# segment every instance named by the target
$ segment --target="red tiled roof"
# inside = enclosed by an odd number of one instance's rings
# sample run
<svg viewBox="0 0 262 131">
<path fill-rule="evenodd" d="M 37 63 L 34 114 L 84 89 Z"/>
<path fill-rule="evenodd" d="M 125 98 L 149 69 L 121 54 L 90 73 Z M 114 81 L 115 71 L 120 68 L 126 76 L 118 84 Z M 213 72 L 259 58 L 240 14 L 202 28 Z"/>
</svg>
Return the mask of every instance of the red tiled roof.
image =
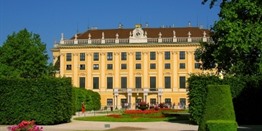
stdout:
<svg viewBox="0 0 262 131">
<path fill-rule="evenodd" d="M 203 37 L 204 30 L 206 32 L 206 36 L 209 37 L 210 35 L 210 30 L 206 29 L 201 29 L 197 27 L 178 27 L 176 28 L 142 28 L 143 30 L 147 32 L 147 37 L 150 38 L 158 38 L 159 36 L 159 32 L 161 32 L 163 38 L 164 37 L 173 37 L 173 31 L 177 32 L 176 33 L 176 37 L 188 37 L 188 32 L 192 33 L 191 34 L 191 37 Z M 78 34 L 78 39 L 87 39 L 89 38 L 89 34 L 91 35 L 91 39 L 101 39 L 102 37 L 102 32 L 104 32 L 104 38 L 116 38 L 116 35 L 118 32 L 119 38 L 129 38 L 130 32 L 131 32 L 135 29 L 131 29 L 131 28 L 129 29 L 99 29 L 89 30 L 81 34 Z M 74 38 L 73 36 L 72 40 Z"/>
</svg>

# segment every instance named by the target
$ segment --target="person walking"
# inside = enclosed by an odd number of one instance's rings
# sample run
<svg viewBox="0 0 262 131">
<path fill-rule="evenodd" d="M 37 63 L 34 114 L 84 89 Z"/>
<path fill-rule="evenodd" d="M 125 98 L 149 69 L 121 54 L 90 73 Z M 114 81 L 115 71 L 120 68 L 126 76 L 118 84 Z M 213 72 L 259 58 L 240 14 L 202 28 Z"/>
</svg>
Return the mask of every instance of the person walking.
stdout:
<svg viewBox="0 0 262 131">
<path fill-rule="evenodd" d="M 82 114 L 86 115 L 85 114 L 85 110 L 86 111 L 84 102 L 82 102 L 82 107 L 81 108 Z"/>
</svg>

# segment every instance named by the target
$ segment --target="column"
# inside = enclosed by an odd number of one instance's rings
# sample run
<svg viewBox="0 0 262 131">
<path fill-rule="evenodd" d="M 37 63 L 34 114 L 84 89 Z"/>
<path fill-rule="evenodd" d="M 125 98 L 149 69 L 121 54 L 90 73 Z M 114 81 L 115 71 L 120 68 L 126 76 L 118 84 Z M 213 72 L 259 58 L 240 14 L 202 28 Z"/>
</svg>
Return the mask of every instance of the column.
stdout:
<svg viewBox="0 0 262 131">
<path fill-rule="evenodd" d="M 103 52 L 101 54 L 100 52 L 101 60 L 101 65 L 100 63 L 101 71 L 101 79 L 100 77 L 101 82 L 101 86 L 100 91 L 103 90 L 107 89 L 106 88 L 106 78 L 105 74 L 106 70 L 106 56 L 105 58 L 106 54 L 107 53 Z"/>
<path fill-rule="evenodd" d="M 113 89 L 114 95 L 114 108 L 117 109 L 118 109 L 118 89 Z"/>
<path fill-rule="evenodd" d="M 132 89 L 128 88 L 130 89 L 127 89 L 127 95 L 128 99 L 127 97 L 128 103 L 127 101 L 128 105 L 128 108 L 132 108 L 132 100 L 131 102 L 132 96 Z"/>
<path fill-rule="evenodd" d="M 128 106 L 129 104 L 128 108 L 133 108 L 131 107 L 132 105 L 132 104 L 131 100 L 132 94 L 130 93 L 128 93 Z"/>
<path fill-rule="evenodd" d="M 114 96 L 115 98 L 115 107 L 113 108 L 118 109 L 118 94 Z"/>
<path fill-rule="evenodd" d="M 86 53 L 87 57 L 87 89 L 91 89 L 89 90 L 93 89 L 92 84 L 92 67 L 93 69 L 92 60 L 92 53 Z"/>
<path fill-rule="evenodd" d="M 162 103 L 162 100 L 161 102 L 162 95 L 158 95 L 158 104 Z"/>
<path fill-rule="evenodd" d="M 133 74 L 134 70 L 133 72 L 134 68 L 134 55 L 133 57 L 134 53 L 135 52 L 129 52 L 128 55 L 128 88 L 134 88 L 135 87 L 134 84 L 134 72 Z"/>
<path fill-rule="evenodd" d="M 119 59 L 120 61 L 120 53 L 119 52 L 115 52 L 114 55 L 114 68 L 113 66 L 114 70 L 114 81 L 113 85 L 114 83 L 114 88 L 115 88 L 119 89 L 120 87 L 120 75 L 119 77 L 120 71 L 120 64 Z"/>
<path fill-rule="evenodd" d="M 142 61 L 143 65 L 143 79 L 142 83 L 143 81 L 142 88 L 149 88 L 148 78 L 149 80 L 148 75 L 148 65 L 149 67 L 148 60 L 148 56 L 149 52 L 145 52 L 141 53 L 143 54 L 143 63 Z"/>
<path fill-rule="evenodd" d="M 161 51 L 159 51 L 157 52 L 158 56 L 158 60 L 157 69 L 158 67 L 157 73 L 158 71 L 157 76 L 158 76 L 157 78 L 158 80 L 156 81 L 158 81 L 157 85 L 158 83 L 157 88 L 163 88 L 163 64 L 165 64 L 163 61 L 163 52 Z"/>
<path fill-rule="evenodd" d="M 178 84 L 179 86 L 178 79 L 178 52 L 174 51 L 172 53 L 173 60 L 172 65 L 173 66 L 172 69 L 172 82 L 173 80 L 172 85 L 173 91 L 178 91 Z"/>
<path fill-rule="evenodd" d="M 66 68 L 65 61 L 65 53 L 61 53 L 60 58 L 60 77 L 63 77 L 64 76 L 64 72 Z"/>
<path fill-rule="evenodd" d="M 78 83 L 79 80 L 78 73 L 79 67 L 79 63 L 78 65 L 79 61 L 78 63 L 79 59 L 78 58 L 79 54 L 77 53 L 73 53 L 73 67 L 72 65 L 73 73 L 73 84 L 74 86 L 79 87 L 79 81 Z"/>
<path fill-rule="evenodd" d="M 148 102 L 147 99 L 149 89 L 144 89 L 143 94 L 144 98 L 143 96 L 143 101 L 147 103 Z"/>
</svg>

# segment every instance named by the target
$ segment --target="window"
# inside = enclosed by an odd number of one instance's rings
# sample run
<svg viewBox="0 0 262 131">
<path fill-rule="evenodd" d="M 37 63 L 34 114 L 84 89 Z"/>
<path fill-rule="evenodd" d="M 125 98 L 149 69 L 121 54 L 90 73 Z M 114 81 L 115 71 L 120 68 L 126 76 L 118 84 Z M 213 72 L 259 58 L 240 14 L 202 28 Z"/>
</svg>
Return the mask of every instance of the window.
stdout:
<svg viewBox="0 0 262 131">
<path fill-rule="evenodd" d="M 81 88 L 85 88 L 85 77 L 79 77 L 79 87 Z"/>
<path fill-rule="evenodd" d="M 136 69 L 141 69 L 141 64 L 136 64 Z"/>
<path fill-rule="evenodd" d="M 80 64 L 80 70 L 85 70 L 85 64 Z"/>
<path fill-rule="evenodd" d="M 150 77 L 150 91 L 156 91 L 156 77 Z"/>
<path fill-rule="evenodd" d="M 113 99 L 109 98 L 111 99 L 107 99 L 107 106 L 109 107 L 113 106 Z"/>
<path fill-rule="evenodd" d="M 121 64 L 121 69 L 127 69 L 127 64 Z"/>
<path fill-rule="evenodd" d="M 179 106 L 179 108 L 185 109 L 186 107 L 186 98 L 180 98 L 179 102 L 180 102 L 178 106 Z"/>
<path fill-rule="evenodd" d="M 134 88 L 141 88 L 141 77 L 135 77 L 135 78 L 136 87 Z"/>
<path fill-rule="evenodd" d="M 127 53 L 125 52 L 121 52 L 121 60 L 127 60 Z"/>
<path fill-rule="evenodd" d="M 170 69 L 170 63 L 165 63 L 165 69 Z"/>
<path fill-rule="evenodd" d="M 165 104 L 166 104 L 170 105 L 168 106 L 171 107 L 171 102 L 172 104 L 171 99 L 172 98 L 165 98 Z"/>
<path fill-rule="evenodd" d="M 151 63 L 150 65 L 150 69 L 156 69 L 156 64 L 155 63 Z"/>
<path fill-rule="evenodd" d="M 184 76 L 180 76 L 179 79 L 179 84 L 180 86 L 179 87 L 184 89 L 185 87 L 186 89 L 186 77 Z"/>
<path fill-rule="evenodd" d="M 165 60 L 170 60 L 170 52 L 165 52 Z"/>
<path fill-rule="evenodd" d="M 71 70 L 72 68 L 71 64 L 67 65 L 66 66 L 66 70 Z"/>
<path fill-rule="evenodd" d="M 121 88 L 122 88 L 126 89 L 127 87 L 127 77 L 121 77 Z"/>
<path fill-rule="evenodd" d="M 95 61 L 99 61 L 99 53 L 94 53 L 93 61 L 94 60 Z"/>
<path fill-rule="evenodd" d="M 85 61 L 85 53 L 80 53 L 80 61 Z"/>
<path fill-rule="evenodd" d="M 107 68 L 108 70 L 112 70 L 113 68 L 113 64 L 107 64 Z"/>
<path fill-rule="evenodd" d="M 156 53 L 154 52 L 150 52 L 150 60 L 156 60 Z"/>
<path fill-rule="evenodd" d="M 108 52 L 107 55 L 107 60 L 109 61 L 113 60 L 113 53 L 112 52 Z"/>
<path fill-rule="evenodd" d="M 136 60 L 141 60 L 141 52 L 136 52 Z"/>
<path fill-rule="evenodd" d="M 151 98 L 150 101 L 150 105 L 156 105 L 156 99 L 155 98 Z"/>
<path fill-rule="evenodd" d="M 66 53 L 66 61 L 71 61 L 72 59 L 72 53 Z"/>
<path fill-rule="evenodd" d="M 93 77 L 93 89 L 99 89 L 99 77 Z"/>
<path fill-rule="evenodd" d="M 113 77 L 107 77 L 107 89 L 113 89 Z"/>
<path fill-rule="evenodd" d="M 180 63 L 180 67 L 178 68 L 182 69 L 185 69 L 185 63 Z"/>
<path fill-rule="evenodd" d="M 180 51 L 179 57 L 180 55 L 180 60 L 184 60 L 185 58 L 185 51 Z"/>
<path fill-rule="evenodd" d="M 94 64 L 93 67 L 94 70 L 99 70 L 99 64 Z"/>
<path fill-rule="evenodd" d="M 200 69 L 200 63 L 195 63 L 195 69 Z"/>
<path fill-rule="evenodd" d="M 165 88 L 171 88 L 171 77 L 170 76 L 166 76 L 165 78 L 164 76 L 165 82 Z"/>
</svg>

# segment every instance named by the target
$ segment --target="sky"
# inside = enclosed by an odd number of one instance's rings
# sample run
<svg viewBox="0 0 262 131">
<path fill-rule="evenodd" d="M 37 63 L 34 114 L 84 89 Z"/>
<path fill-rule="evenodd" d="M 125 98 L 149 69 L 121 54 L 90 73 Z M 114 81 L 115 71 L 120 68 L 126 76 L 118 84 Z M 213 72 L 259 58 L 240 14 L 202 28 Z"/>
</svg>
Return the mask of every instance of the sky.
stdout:
<svg viewBox="0 0 262 131">
<path fill-rule="evenodd" d="M 219 19 L 218 15 L 220 8 L 216 6 L 210 10 L 208 3 L 204 5 L 200 4 L 202 0 L 0 0 L 0 46 L 6 41 L 8 35 L 26 28 L 29 31 L 33 33 L 39 34 L 43 43 L 46 44 L 48 56 L 50 57 L 49 62 L 51 62 L 52 55 L 51 50 L 53 47 L 55 41 L 58 42 L 61 37 L 61 33 L 63 33 L 65 38 L 69 39 L 77 33 L 81 33 L 86 31 L 92 27 L 96 27 L 99 29 L 114 29 L 118 27 L 119 23 L 123 24 L 123 28 L 134 28 L 135 23 L 145 25 L 146 23 L 151 27 L 173 26 L 178 27 L 186 27 L 190 21 L 191 26 L 201 26 L 205 28 L 209 28 Z"/>
</svg>

